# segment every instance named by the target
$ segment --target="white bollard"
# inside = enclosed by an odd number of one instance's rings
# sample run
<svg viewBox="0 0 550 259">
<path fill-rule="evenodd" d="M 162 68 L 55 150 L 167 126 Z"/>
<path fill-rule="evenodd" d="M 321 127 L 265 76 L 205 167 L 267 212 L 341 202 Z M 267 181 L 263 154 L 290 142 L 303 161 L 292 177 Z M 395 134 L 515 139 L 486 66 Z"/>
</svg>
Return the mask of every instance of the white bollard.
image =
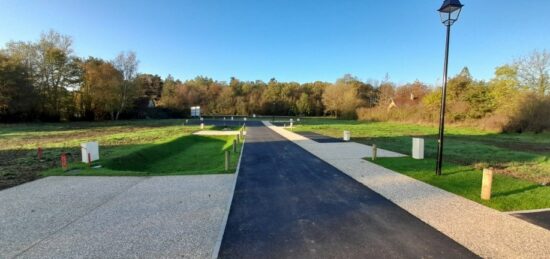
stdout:
<svg viewBox="0 0 550 259">
<path fill-rule="evenodd" d="M 343 140 L 346 141 L 350 141 L 351 137 L 351 135 L 350 131 L 347 131 L 347 130 L 343 132 Z"/>
<path fill-rule="evenodd" d="M 412 157 L 415 159 L 424 159 L 424 139 L 422 138 L 413 138 L 412 147 Z"/>
<path fill-rule="evenodd" d="M 200 125 L 200 129 L 204 129 L 204 123 L 201 123 Z"/>
</svg>

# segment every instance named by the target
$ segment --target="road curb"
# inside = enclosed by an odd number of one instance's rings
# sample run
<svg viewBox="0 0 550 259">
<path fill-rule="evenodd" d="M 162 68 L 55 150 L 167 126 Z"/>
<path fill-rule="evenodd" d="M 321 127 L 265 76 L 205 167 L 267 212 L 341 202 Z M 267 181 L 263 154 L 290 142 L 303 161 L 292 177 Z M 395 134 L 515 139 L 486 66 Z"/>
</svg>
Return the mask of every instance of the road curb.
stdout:
<svg viewBox="0 0 550 259">
<path fill-rule="evenodd" d="M 246 141 L 246 137 L 242 142 L 242 146 L 236 170 L 234 174 L 234 180 L 233 185 L 230 196 L 228 200 L 226 208 L 226 212 L 223 219 L 222 226 L 220 229 L 212 254 L 211 258 L 214 259 L 218 258 L 218 256 L 223 238 L 228 219 L 233 198 L 235 190 L 241 163 Z"/>
</svg>

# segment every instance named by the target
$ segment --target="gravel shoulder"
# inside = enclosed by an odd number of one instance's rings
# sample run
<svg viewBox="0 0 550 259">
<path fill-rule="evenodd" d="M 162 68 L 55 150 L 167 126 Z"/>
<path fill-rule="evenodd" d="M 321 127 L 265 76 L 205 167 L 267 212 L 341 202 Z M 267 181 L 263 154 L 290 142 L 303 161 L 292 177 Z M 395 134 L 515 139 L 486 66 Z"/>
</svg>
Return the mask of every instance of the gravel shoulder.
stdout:
<svg viewBox="0 0 550 259">
<path fill-rule="evenodd" d="M 344 146 L 337 146 L 333 145 L 328 148 L 327 144 L 317 143 L 302 136 L 264 122 L 271 129 L 300 146 L 309 152 L 327 162 L 361 183 L 387 198 L 410 213 L 477 254 L 485 258 L 546 258 L 550 253 L 550 231 L 507 214 L 497 211 L 461 197 L 366 161 L 352 154 L 347 157 L 343 154 L 349 153 Z"/>
<path fill-rule="evenodd" d="M 227 205 L 234 183 L 234 175 L 196 175 L 190 176 L 128 177 L 50 177 L 0 191 L 0 258 L 10 258 L 16 256 L 24 258 L 91 258 L 168 257 L 207 258 L 211 257 L 216 240 L 222 228 L 223 219 L 227 211 Z"/>
</svg>

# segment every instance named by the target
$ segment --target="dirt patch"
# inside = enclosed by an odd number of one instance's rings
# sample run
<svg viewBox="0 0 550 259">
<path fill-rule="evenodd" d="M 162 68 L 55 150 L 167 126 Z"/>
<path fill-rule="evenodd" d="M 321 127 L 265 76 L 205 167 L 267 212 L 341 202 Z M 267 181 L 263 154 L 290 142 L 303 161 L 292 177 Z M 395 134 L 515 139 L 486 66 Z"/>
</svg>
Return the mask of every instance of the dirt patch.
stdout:
<svg viewBox="0 0 550 259">
<path fill-rule="evenodd" d="M 59 166 L 59 154 L 63 151 L 59 150 L 46 150 L 42 160 L 39 160 L 35 151 L 23 149 L 18 150 L 4 150 L 0 151 L 0 190 L 4 189 L 41 178 L 41 172 L 48 169 Z M 76 150 L 67 151 L 70 154 L 75 154 Z M 69 154 L 69 161 L 73 161 Z"/>
</svg>

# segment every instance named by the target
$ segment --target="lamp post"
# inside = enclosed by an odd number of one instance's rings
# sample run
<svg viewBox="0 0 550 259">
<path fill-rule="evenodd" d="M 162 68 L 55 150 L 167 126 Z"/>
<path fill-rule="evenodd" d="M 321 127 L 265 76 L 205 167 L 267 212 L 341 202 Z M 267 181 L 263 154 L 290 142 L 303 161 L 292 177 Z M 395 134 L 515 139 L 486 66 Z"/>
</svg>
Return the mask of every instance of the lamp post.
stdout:
<svg viewBox="0 0 550 259">
<path fill-rule="evenodd" d="M 441 175 L 443 151 L 444 133 L 445 111 L 446 97 L 447 79 L 448 63 L 449 49 L 450 31 L 450 27 L 457 21 L 463 6 L 459 0 L 444 0 L 444 1 L 439 11 L 442 23 L 446 26 L 447 31 L 446 36 L 445 57 L 443 71 L 443 83 L 441 101 L 440 117 L 439 124 L 438 147 L 436 170 L 436 175 Z"/>
</svg>

